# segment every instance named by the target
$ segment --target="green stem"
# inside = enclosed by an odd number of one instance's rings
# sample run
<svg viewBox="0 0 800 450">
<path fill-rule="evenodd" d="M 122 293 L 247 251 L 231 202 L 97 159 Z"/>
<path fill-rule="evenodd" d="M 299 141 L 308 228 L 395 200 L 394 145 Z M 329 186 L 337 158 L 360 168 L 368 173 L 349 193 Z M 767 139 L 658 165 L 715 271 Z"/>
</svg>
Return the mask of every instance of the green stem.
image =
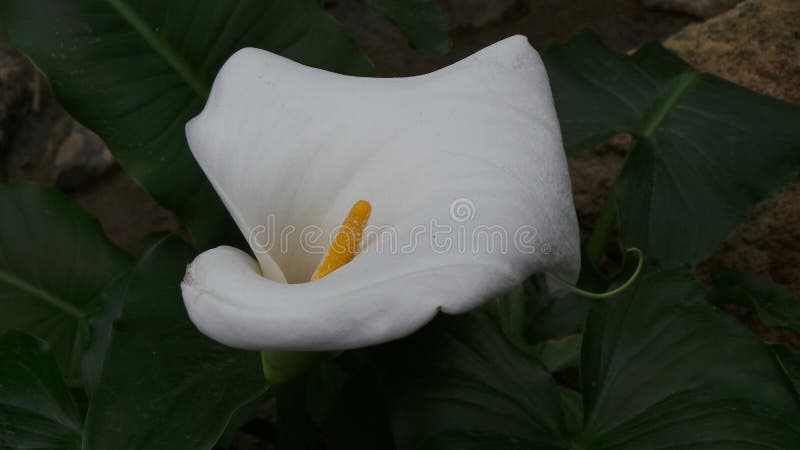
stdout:
<svg viewBox="0 0 800 450">
<path fill-rule="evenodd" d="M 263 374 L 267 382 L 272 385 L 277 385 L 292 379 L 299 375 L 303 374 L 315 365 L 323 361 L 336 357 L 341 352 L 327 351 L 285 351 L 281 352 L 273 351 L 262 351 L 261 356 Z"/>
<path fill-rule="evenodd" d="M 640 249 L 633 247 L 626 250 L 626 253 L 635 252 L 638 258 L 638 262 L 635 271 L 629 279 L 622 285 L 617 288 L 607 292 L 601 293 L 595 293 L 584 290 L 571 285 L 565 282 L 559 278 L 554 276 L 554 278 L 566 286 L 571 292 L 586 298 L 597 299 L 603 299 L 611 297 L 624 291 L 638 279 L 642 269 L 644 260 L 643 255 Z"/>
<path fill-rule="evenodd" d="M 594 229 L 587 242 L 586 252 L 589 260 L 596 268 L 599 264 L 600 259 L 604 253 L 607 243 L 617 219 L 615 198 L 612 191 L 606 200 L 602 210 L 595 223 Z"/>
<path fill-rule="evenodd" d="M 687 71 L 678 76 L 674 86 L 667 95 L 652 111 L 646 118 L 639 134 L 644 137 L 650 137 L 664 120 L 676 104 L 685 91 L 699 78 L 700 73 L 693 71 Z"/>
</svg>

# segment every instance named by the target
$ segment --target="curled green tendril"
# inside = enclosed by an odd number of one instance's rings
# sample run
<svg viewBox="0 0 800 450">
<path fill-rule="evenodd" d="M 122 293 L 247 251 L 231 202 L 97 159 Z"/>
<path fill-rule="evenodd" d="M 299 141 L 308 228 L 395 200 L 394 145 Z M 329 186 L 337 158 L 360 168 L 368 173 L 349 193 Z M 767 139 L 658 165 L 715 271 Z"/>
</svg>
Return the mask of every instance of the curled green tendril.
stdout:
<svg viewBox="0 0 800 450">
<path fill-rule="evenodd" d="M 586 298 L 597 299 L 603 299 L 611 297 L 624 291 L 637 280 L 638 276 L 640 275 L 644 260 L 643 255 L 640 249 L 634 247 L 626 249 L 625 253 L 637 253 L 638 263 L 635 271 L 629 279 L 625 283 L 613 290 L 603 293 L 597 293 L 589 292 L 568 284 L 557 278 L 556 279 L 564 284 L 571 292 Z"/>
</svg>

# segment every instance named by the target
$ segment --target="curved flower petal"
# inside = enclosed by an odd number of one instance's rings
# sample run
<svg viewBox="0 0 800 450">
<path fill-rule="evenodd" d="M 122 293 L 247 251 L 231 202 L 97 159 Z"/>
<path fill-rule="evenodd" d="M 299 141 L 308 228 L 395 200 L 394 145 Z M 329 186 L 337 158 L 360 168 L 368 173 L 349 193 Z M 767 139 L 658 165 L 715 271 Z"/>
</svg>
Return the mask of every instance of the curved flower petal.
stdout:
<svg viewBox="0 0 800 450">
<path fill-rule="evenodd" d="M 204 111 L 186 126 L 191 150 L 247 238 L 259 262 L 238 250 L 222 247 L 202 253 L 190 266 L 182 287 L 185 304 L 194 323 L 208 336 L 231 346 L 267 350 L 310 350 L 343 349 L 379 343 L 411 333 L 432 318 L 438 310 L 450 313 L 466 311 L 537 272 L 550 272 L 569 282 L 576 280 L 579 267 L 579 236 L 561 138 L 546 73 L 539 57 L 522 36 L 502 41 L 442 70 L 412 78 L 376 79 L 343 76 L 303 66 L 265 51 L 245 48 L 232 56 L 219 73 Z M 363 251 L 351 262 L 321 280 L 308 283 L 334 232 L 354 201 L 367 199 L 373 207 Z"/>
</svg>

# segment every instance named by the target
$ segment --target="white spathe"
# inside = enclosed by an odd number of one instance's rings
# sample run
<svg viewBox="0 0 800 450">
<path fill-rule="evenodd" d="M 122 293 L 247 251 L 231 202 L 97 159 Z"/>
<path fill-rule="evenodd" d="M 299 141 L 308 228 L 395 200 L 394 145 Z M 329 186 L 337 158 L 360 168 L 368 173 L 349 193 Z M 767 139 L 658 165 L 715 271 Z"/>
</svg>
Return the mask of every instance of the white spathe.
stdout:
<svg viewBox="0 0 800 450">
<path fill-rule="evenodd" d="M 464 312 L 509 289 L 537 271 L 553 274 L 570 283 L 576 280 L 580 264 L 579 235 L 564 151 L 546 72 L 539 56 L 524 37 L 515 35 L 446 68 L 423 76 L 385 79 L 350 77 L 310 68 L 266 51 L 248 48 L 236 52 L 219 71 L 205 109 L 185 127 L 191 150 L 250 244 L 258 260 L 232 247 L 220 247 L 202 253 L 189 265 L 181 290 L 191 320 L 208 336 L 229 346 L 262 350 L 338 350 L 380 343 L 412 333 L 440 312 Z M 372 203 L 371 227 L 379 227 L 380 235 L 367 233 L 363 251 L 350 263 L 318 281 L 308 282 L 333 233 L 358 199 Z M 305 228 L 314 226 L 324 237 L 311 247 L 302 243 Z"/>
</svg>

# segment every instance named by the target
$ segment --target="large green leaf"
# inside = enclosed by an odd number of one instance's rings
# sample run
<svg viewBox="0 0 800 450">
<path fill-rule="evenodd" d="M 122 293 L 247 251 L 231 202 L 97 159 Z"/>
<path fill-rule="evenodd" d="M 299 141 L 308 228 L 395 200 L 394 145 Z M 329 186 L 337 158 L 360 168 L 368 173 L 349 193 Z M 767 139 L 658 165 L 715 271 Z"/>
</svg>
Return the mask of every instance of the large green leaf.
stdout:
<svg viewBox="0 0 800 450">
<path fill-rule="evenodd" d="M 79 379 L 81 357 L 88 335 L 87 316 L 103 306 L 98 297 L 102 290 L 130 266 L 129 258 L 106 239 L 97 221 L 59 192 L 34 185 L 0 185 L 0 306 L 0 330 L 22 330 L 48 341 L 65 375 L 71 380 Z"/>
<path fill-rule="evenodd" d="M 326 14 L 317 0 L 246 0 L 236 1 L 200 0 L 0 0 L 0 16 L 10 40 L 27 54 L 48 77 L 60 101 L 77 119 L 100 135 L 126 170 L 167 207 L 177 212 L 187 224 L 197 245 L 207 247 L 224 240 L 234 240 L 235 230 L 220 202 L 189 152 L 184 135 L 184 124 L 203 107 L 212 80 L 222 63 L 235 51 L 244 47 L 257 47 L 271 50 L 309 65 L 351 74 L 372 73 L 372 66 L 331 17 Z"/>
<path fill-rule="evenodd" d="M 390 355 L 397 367 L 392 370 L 400 377 L 397 390 L 398 403 L 393 427 L 400 450 L 434 450 L 473 449 L 498 450 L 557 449 L 566 446 L 566 419 L 557 385 L 540 363 L 528 357 L 509 341 L 491 317 L 482 311 L 465 315 L 439 318 L 436 322 L 411 338 L 397 344 L 398 349 Z"/>
<path fill-rule="evenodd" d="M 98 385 L 91 399 L 85 427 L 84 450 L 99 450 L 210 449 L 219 438 L 232 414 L 240 407 L 264 392 L 265 386 L 261 373 L 259 353 L 234 350 L 216 343 L 201 334 L 190 321 L 183 305 L 179 286 L 187 264 L 195 255 L 179 238 L 165 237 L 146 250 L 129 276 L 120 282 L 125 287 L 117 290 L 124 298 L 121 316 L 114 324 Z"/>
<path fill-rule="evenodd" d="M 795 448 L 800 439 L 800 403 L 790 384 L 766 347 L 756 337 L 730 317 L 712 309 L 705 301 L 705 294 L 687 270 L 650 275 L 624 294 L 602 303 L 590 314 L 584 336 L 582 370 L 585 417 L 583 435 L 577 440 L 578 448 L 589 449 L 637 450 L 649 448 L 734 450 L 764 448 L 789 450 Z"/>
<path fill-rule="evenodd" d="M 80 448 L 81 424 L 74 401 L 63 381 L 57 364 L 46 343 L 36 338 L 14 331 L 9 331 L 0 336 L 0 448 L 25 449 L 75 450 Z"/>
<path fill-rule="evenodd" d="M 408 38 L 411 44 L 415 49 L 442 54 L 448 53 L 452 45 L 448 34 L 449 26 L 449 19 L 436 0 L 360 0 L 365 4 L 394 23 Z"/>
<path fill-rule="evenodd" d="M 713 274 L 714 288 L 711 293 L 711 300 L 718 304 L 734 304 L 750 308 L 756 312 L 761 322 L 768 327 L 785 328 L 800 334 L 800 304 L 785 287 L 765 280 L 750 272 L 740 272 L 724 269 Z"/>
<path fill-rule="evenodd" d="M 791 384 L 790 357 L 783 367 L 756 337 L 730 317 L 713 309 L 705 300 L 705 293 L 687 270 L 652 274 L 621 295 L 595 304 L 584 329 L 581 375 L 583 408 L 576 392 L 559 387 L 532 356 L 517 350 L 489 317 L 478 313 L 438 320 L 418 335 L 397 346 L 405 350 L 391 354 L 393 371 L 402 377 L 397 394 L 399 398 L 394 429 L 399 449 L 459 449 L 504 450 L 529 449 L 612 450 L 672 449 L 677 450 L 752 450 L 757 449 L 792 450 L 800 440 L 800 401 Z"/>
<path fill-rule="evenodd" d="M 631 56 L 619 55 L 604 47 L 590 34 L 581 34 L 565 44 L 552 47 L 544 55 L 567 150 L 573 153 L 621 132 L 631 132 L 635 138 L 635 146 L 626 161 L 614 191 L 624 244 L 641 248 L 647 257 L 658 259 L 664 268 L 686 263 L 695 263 L 710 255 L 744 217 L 752 205 L 784 187 L 800 169 L 800 107 L 757 94 L 715 77 L 697 72 L 657 44 L 646 46 Z"/>
</svg>

